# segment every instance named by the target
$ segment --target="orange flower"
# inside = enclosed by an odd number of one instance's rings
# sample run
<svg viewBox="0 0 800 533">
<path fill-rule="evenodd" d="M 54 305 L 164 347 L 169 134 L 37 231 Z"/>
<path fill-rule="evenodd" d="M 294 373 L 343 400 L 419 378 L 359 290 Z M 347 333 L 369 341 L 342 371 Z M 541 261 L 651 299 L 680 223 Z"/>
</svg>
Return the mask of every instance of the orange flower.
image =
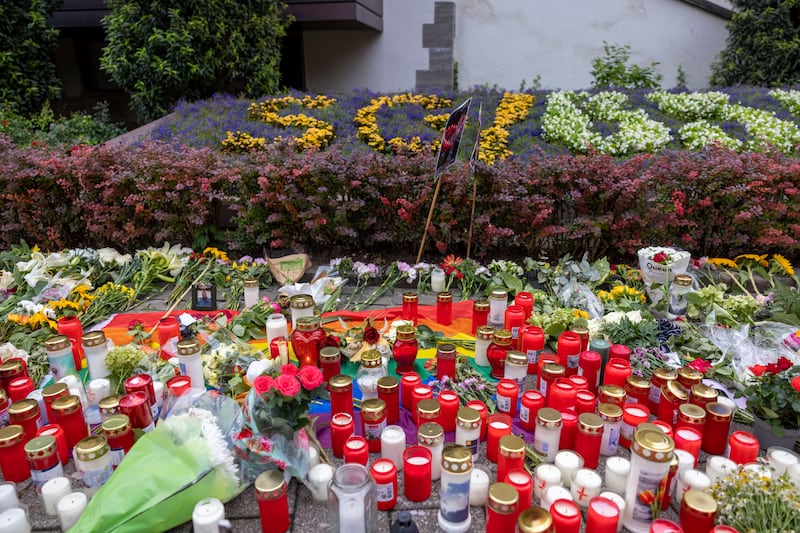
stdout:
<svg viewBox="0 0 800 533">
<path fill-rule="evenodd" d="M 797 376 L 792 379 L 790 383 L 791 383 L 792 388 L 799 392 L 800 392 L 800 376 Z"/>
</svg>

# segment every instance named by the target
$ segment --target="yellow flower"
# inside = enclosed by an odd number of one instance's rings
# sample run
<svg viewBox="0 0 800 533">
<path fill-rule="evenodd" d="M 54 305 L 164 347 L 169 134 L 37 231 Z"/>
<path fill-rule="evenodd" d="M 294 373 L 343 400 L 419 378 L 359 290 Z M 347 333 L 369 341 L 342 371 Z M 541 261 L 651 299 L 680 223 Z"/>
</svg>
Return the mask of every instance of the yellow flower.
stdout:
<svg viewBox="0 0 800 533">
<path fill-rule="evenodd" d="M 772 258 L 783 270 L 787 275 L 792 276 L 794 275 L 795 271 L 790 261 L 783 256 L 779 254 L 773 254 Z"/>
<path fill-rule="evenodd" d="M 203 250 L 202 255 L 207 255 L 211 256 L 215 259 L 220 260 L 226 263 L 230 261 L 226 252 L 214 247 L 208 247 Z"/>
<path fill-rule="evenodd" d="M 586 312 L 580 309 L 574 309 L 573 312 L 573 316 L 574 318 L 578 318 L 589 319 L 590 315 Z"/>
<path fill-rule="evenodd" d="M 33 253 L 40 252 L 40 248 L 37 243 L 31 248 L 31 252 Z"/>
<path fill-rule="evenodd" d="M 741 260 L 750 260 L 767 268 L 768 264 L 766 260 L 767 254 L 762 255 L 752 254 L 742 254 L 735 257 L 733 261 L 737 263 L 737 267 Z"/>
<path fill-rule="evenodd" d="M 725 258 L 708 258 L 707 263 L 718 266 L 733 268 L 738 268 L 737 263 L 729 259 Z"/>
</svg>

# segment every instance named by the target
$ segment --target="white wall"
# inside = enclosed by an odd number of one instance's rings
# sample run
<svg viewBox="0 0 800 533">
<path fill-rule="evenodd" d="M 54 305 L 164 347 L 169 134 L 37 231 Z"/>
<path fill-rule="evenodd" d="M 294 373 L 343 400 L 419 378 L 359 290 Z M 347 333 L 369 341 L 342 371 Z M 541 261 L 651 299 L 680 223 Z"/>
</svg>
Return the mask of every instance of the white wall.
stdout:
<svg viewBox="0 0 800 533">
<path fill-rule="evenodd" d="M 674 87 L 678 67 L 683 66 L 689 88 L 707 88 L 711 62 L 724 47 L 727 34 L 724 19 L 679 0 L 456 0 L 456 37 L 454 47 L 461 89 L 486 84 L 514 90 L 525 79 L 527 86 L 538 73 L 543 88 L 582 89 L 591 86 L 591 59 L 603 55 L 603 42 L 631 46 L 632 62 L 643 66 L 658 61 L 657 71 L 664 76 L 663 87 Z M 422 47 L 422 24 L 433 23 L 434 0 L 384 0 L 384 33 L 368 31 L 310 31 L 304 33 L 307 87 L 310 91 L 335 93 L 361 88 L 384 92 L 414 89 L 416 70 L 428 69 L 428 51 Z"/>
</svg>

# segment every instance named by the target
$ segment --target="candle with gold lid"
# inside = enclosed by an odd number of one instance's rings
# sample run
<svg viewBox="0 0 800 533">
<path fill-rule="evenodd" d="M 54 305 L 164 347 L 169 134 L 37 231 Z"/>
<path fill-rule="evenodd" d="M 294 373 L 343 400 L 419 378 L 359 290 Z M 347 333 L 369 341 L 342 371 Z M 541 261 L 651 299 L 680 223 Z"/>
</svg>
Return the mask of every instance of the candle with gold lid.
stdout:
<svg viewBox="0 0 800 533">
<path fill-rule="evenodd" d="M 663 384 L 657 414 L 657 418 L 662 421 L 673 426 L 676 424 L 678 407 L 682 404 L 688 402 L 689 391 L 680 383 L 676 380 L 670 380 Z"/>
<path fill-rule="evenodd" d="M 704 409 L 706 405 L 717 400 L 719 394 L 717 390 L 701 383 L 697 384 L 694 384 L 690 389 L 689 403 L 699 406 Z"/>
<path fill-rule="evenodd" d="M 654 519 L 651 504 L 658 496 L 660 485 L 667 482 L 673 455 L 674 441 L 661 431 L 643 428 L 641 424 L 635 432 L 631 448 L 630 472 L 626 486 L 625 495 L 625 508 L 623 520 L 623 526 L 633 533 L 647 533 L 651 523 Z M 640 493 L 646 496 L 640 498 Z"/>
<path fill-rule="evenodd" d="M 623 410 L 619 405 L 610 403 L 603 403 L 598 406 L 597 412 L 604 424 L 600 449 L 600 453 L 604 456 L 609 456 L 616 455 L 619 447 L 619 443 L 623 414 Z"/>
<path fill-rule="evenodd" d="M 13 425 L 17 424 L 23 427 L 24 431 L 24 443 L 36 436 L 38 430 L 42 425 L 41 415 L 38 402 L 33 399 L 23 399 L 10 405 L 8 409 L 9 419 L 9 423 Z"/>
<path fill-rule="evenodd" d="M 519 497 L 517 491 L 510 485 L 504 482 L 498 482 L 490 486 L 486 510 L 486 532 L 507 532 L 514 531 L 516 526 L 516 511 L 519 504 Z"/>
<path fill-rule="evenodd" d="M 488 349 L 492 343 L 495 329 L 492 326 L 484 325 L 477 328 L 475 344 L 474 363 L 480 366 L 489 366 L 490 362 L 488 358 Z"/>
<path fill-rule="evenodd" d="M 658 407 L 661 397 L 661 387 L 668 381 L 677 380 L 677 372 L 669 368 L 662 367 L 653 370 L 650 380 L 651 386 L 648 400 L 649 404 L 650 412 L 654 414 L 658 413 Z"/>
<path fill-rule="evenodd" d="M 552 518 L 548 511 L 540 507 L 530 507 L 519 514 L 517 521 L 517 531 L 520 533 L 554 533 L 554 528 Z"/>
<path fill-rule="evenodd" d="M 473 304 L 471 334 L 476 335 L 478 328 L 487 325 L 490 304 L 488 300 L 483 299 L 481 300 L 475 300 Z"/>
<path fill-rule="evenodd" d="M 683 385 L 687 389 L 691 389 L 693 385 L 701 384 L 703 377 L 703 373 L 693 368 L 684 366 L 677 369 L 677 381 Z"/>
<path fill-rule="evenodd" d="M 640 403 L 646 406 L 649 398 L 650 384 L 646 378 L 632 374 L 626 378 L 625 389 L 627 396 L 626 401 L 629 403 Z"/>
<path fill-rule="evenodd" d="M 470 530 L 471 518 L 469 510 L 470 482 L 472 474 L 472 452 L 464 446 L 458 445 L 449 445 L 441 452 L 440 465 L 441 478 L 440 495 L 440 509 L 438 515 L 438 521 L 441 527 L 445 531 L 457 533 L 464 533 Z"/>
<path fill-rule="evenodd" d="M 499 445 L 499 451 L 497 465 L 497 479 L 505 482 L 507 474 L 512 470 L 524 468 L 525 452 L 525 443 L 522 437 L 515 435 L 506 435 L 500 438 Z"/>
<path fill-rule="evenodd" d="M 415 325 L 417 324 L 418 316 L 418 294 L 414 292 L 409 291 L 402 294 L 402 312 L 401 317 L 403 320 L 410 321 Z"/>
<path fill-rule="evenodd" d="M 120 396 L 113 395 L 102 399 L 98 403 L 98 407 L 100 411 L 101 420 L 105 421 L 107 419 L 112 416 L 120 413 L 119 404 Z"/>
<path fill-rule="evenodd" d="M 86 492 L 90 496 L 100 488 L 110 477 L 113 471 L 112 459 L 110 453 L 110 449 L 107 440 L 104 436 L 91 436 L 81 440 L 74 448 L 73 456 L 76 469 L 82 481 Z"/>
<path fill-rule="evenodd" d="M 598 404 L 607 403 L 615 404 L 621 407 L 623 406 L 627 398 L 627 394 L 624 388 L 616 385 L 606 384 L 599 387 L 598 392 Z"/>
<path fill-rule="evenodd" d="M 13 424 L 1 429 L 0 430 L 0 471 L 2 471 L 3 480 L 17 483 L 29 479 L 31 475 L 30 469 L 26 459 L 26 455 L 24 447 L 26 442 L 24 428 L 20 425 Z"/>
<path fill-rule="evenodd" d="M 33 485 L 37 492 L 41 493 L 41 487 L 49 480 L 54 478 L 63 476 L 64 471 L 58 455 L 56 440 L 52 435 L 42 435 L 29 440 L 24 447 L 25 453 L 30 469 L 31 477 L 33 481 Z"/>
<path fill-rule="evenodd" d="M 386 425 L 386 405 L 383 400 L 376 398 L 363 400 L 361 407 L 361 412 L 362 434 L 366 440 L 370 452 L 381 452 L 381 434 Z"/>
<path fill-rule="evenodd" d="M 331 378 L 328 385 L 328 389 L 330 393 L 331 410 L 331 414 L 346 413 L 353 417 L 353 379 L 348 375 L 344 374 L 340 374 Z"/>
<path fill-rule="evenodd" d="M 717 502 L 712 496 L 703 491 L 694 489 L 690 489 L 684 493 L 680 508 L 680 524 L 684 531 L 694 533 L 706 533 L 714 527 L 714 523 L 717 512 Z"/>
<path fill-rule="evenodd" d="M 384 401 L 386 405 L 386 421 L 387 425 L 395 424 L 399 419 L 399 380 L 393 376 L 384 376 L 378 380 L 377 388 L 378 398 Z"/>
<path fill-rule="evenodd" d="M 432 457 L 431 470 L 431 476 L 432 480 L 438 480 L 441 476 L 441 470 L 442 456 L 444 445 L 444 431 L 440 424 L 433 422 L 427 422 L 420 425 L 418 432 L 418 444 L 429 449 Z"/>
<path fill-rule="evenodd" d="M 119 465 L 124 457 L 130 450 L 134 443 L 134 437 L 129 417 L 123 414 L 118 414 L 107 418 L 101 425 L 101 429 L 108 442 L 112 459 L 112 466 L 115 468 Z"/>
<path fill-rule="evenodd" d="M 698 431 L 702 435 L 706 417 L 706 412 L 704 408 L 694 404 L 688 403 L 679 405 L 675 429 L 682 427 L 690 427 Z"/>
<path fill-rule="evenodd" d="M 288 488 L 282 472 L 278 470 L 269 470 L 260 474 L 254 483 L 256 498 L 258 505 L 262 531 L 266 533 L 284 533 L 289 530 L 291 524 L 288 505 Z"/>
</svg>

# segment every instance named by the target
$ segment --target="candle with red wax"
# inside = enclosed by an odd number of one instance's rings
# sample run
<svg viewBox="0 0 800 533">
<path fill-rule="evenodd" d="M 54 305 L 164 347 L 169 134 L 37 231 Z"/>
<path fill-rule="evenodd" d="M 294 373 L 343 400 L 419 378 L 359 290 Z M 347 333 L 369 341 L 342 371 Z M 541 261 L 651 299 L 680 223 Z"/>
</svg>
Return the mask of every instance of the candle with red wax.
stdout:
<svg viewBox="0 0 800 533">
<path fill-rule="evenodd" d="M 88 427 L 85 421 L 83 413 L 82 405 L 78 396 L 70 395 L 59 398 L 53 402 L 52 406 L 54 417 L 53 422 L 59 425 L 64 431 L 68 448 L 71 449 L 81 440 L 88 436 Z"/>
<path fill-rule="evenodd" d="M 437 294 L 436 313 L 437 323 L 447 326 L 452 324 L 453 315 L 452 310 L 452 304 L 453 298 L 451 292 L 441 292 Z"/>
<path fill-rule="evenodd" d="M 673 430 L 673 437 L 676 449 L 682 449 L 692 454 L 694 458 L 694 466 L 696 467 L 698 463 L 702 440 L 702 435 L 697 429 L 689 427 L 679 427 Z"/>
<path fill-rule="evenodd" d="M 520 425 L 525 431 L 534 432 L 536 423 L 536 416 L 539 410 L 545 406 L 545 401 L 544 396 L 538 391 L 534 390 L 524 391 L 521 399 L 520 416 Z"/>
<path fill-rule="evenodd" d="M 572 411 L 561 412 L 562 422 L 559 444 L 559 450 L 573 450 L 575 444 L 578 421 L 578 414 Z"/>
<path fill-rule="evenodd" d="M 280 470 L 269 470 L 259 475 L 254 483 L 255 487 L 256 499 L 258 503 L 261 525 L 263 533 L 284 533 L 289 530 L 291 524 L 288 505 L 288 487 Z"/>
<path fill-rule="evenodd" d="M 487 427 L 487 423 L 488 411 L 487 407 L 485 403 L 479 400 L 469 400 L 465 406 L 471 408 L 475 410 L 480 414 L 481 428 L 480 439 L 485 441 L 488 428 Z"/>
<path fill-rule="evenodd" d="M 512 419 L 515 415 L 516 417 L 519 391 L 519 387 L 516 381 L 508 379 L 501 379 L 497 385 L 496 390 L 496 403 L 498 412 L 508 414 Z"/>
<path fill-rule="evenodd" d="M 354 434 L 354 420 L 352 415 L 348 413 L 336 413 L 332 415 L 330 424 L 331 440 L 331 444 L 333 455 L 340 458 L 344 456 L 344 446 L 348 438 Z"/>
<path fill-rule="evenodd" d="M 718 402 L 712 402 L 705 405 L 706 415 L 706 421 L 704 425 L 701 449 L 711 455 L 721 455 L 725 452 L 727 439 L 729 434 L 730 426 L 732 419 L 732 410 L 727 406 Z"/>
<path fill-rule="evenodd" d="M 393 509 L 397 502 L 398 484 L 398 474 L 397 469 L 391 460 L 382 458 L 377 460 L 370 468 L 370 473 L 375 482 L 377 491 L 377 510 L 386 511 Z"/>
<path fill-rule="evenodd" d="M 528 358 L 528 375 L 536 374 L 538 370 L 538 364 L 539 356 L 543 350 L 545 345 L 545 335 L 541 327 L 529 325 L 522 328 L 519 340 L 520 351 L 526 354 Z"/>
<path fill-rule="evenodd" d="M 450 432 L 455 431 L 456 420 L 457 412 L 460 407 L 460 403 L 458 395 L 454 391 L 444 390 L 438 394 L 438 400 L 440 407 L 440 416 L 438 422 L 442 427 L 445 432 Z"/>
<path fill-rule="evenodd" d="M 683 529 L 676 523 L 670 520 L 666 519 L 659 518 L 652 521 L 650 525 L 649 532 L 647 533 L 685 533 Z"/>
<path fill-rule="evenodd" d="M 577 391 L 574 403 L 574 409 L 577 414 L 588 413 L 594 413 L 597 405 L 595 394 L 588 390 L 580 390 Z"/>
<path fill-rule="evenodd" d="M 438 344 L 436 353 L 437 363 L 437 379 L 441 382 L 446 377 L 450 379 L 454 379 L 456 370 L 456 358 L 457 354 L 455 345 L 450 343 Z"/>
<path fill-rule="evenodd" d="M 366 466 L 369 458 L 369 453 L 368 444 L 365 438 L 357 435 L 352 435 L 344 442 L 344 463 L 357 463 Z"/>
<path fill-rule="evenodd" d="M 158 320 L 156 335 L 160 350 L 160 355 L 162 359 L 169 359 L 171 354 L 164 349 L 172 338 L 176 338 L 180 341 L 180 325 L 175 317 L 166 317 Z"/>
<path fill-rule="evenodd" d="M 505 481 L 508 471 L 524 468 L 525 452 L 525 443 L 522 437 L 510 434 L 501 437 L 499 443 L 497 478 L 498 481 Z"/>
<path fill-rule="evenodd" d="M 400 380 L 401 396 L 401 402 L 403 407 L 408 411 L 413 412 L 412 407 L 412 392 L 414 388 L 421 383 L 421 378 L 416 372 L 410 372 L 403 375 Z"/>
<path fill-rule="evenodd" d="M 52 435 L 56 440 L 56 444 L 60 461 L 62 465 L 66 465 L 69 461 L 70 457 L 70 451 L 63 428 L 60 425 L 52 423 L 41 427 L 37 432 L 37 436 L 46 435 Z"/>
<path fill-rule="evenodd" d="M 415 424 L 419 425 L 418 415 L 417 411 L 418 411 L 417 407 L 419 402 L 424 399 L 431 399 L 433 396 L 433 391 L 431 387 L 427 385 L 421 384 L 414 387 L 412 391 L 411 410 L 413 420 Z"/>
<path fill-rule="evenodd" d="M 487 325 L 490 305 L 488 300 L 475 300 L 473 303 L 472 315 L 471 334 L 475 336 L 479 327 Z"/>
<path fill-rule="evenodd" d="M 599 459 L 602 437 L 604 429 L 604 422 L 598 415 L 591 413 L 584 413 L 578 416 L 577 431 L 575 435 L 574 450 L 577 453 L 584 459 L 584 467 L 591 469 L 597 468 Z"/>
<path fill-rule="evenodd" d="M 629 362 L 623 359 L 617 358 L 610 358 L 605 367 L 603 382 L 604 385 L 615 385 L 624 389 L 628 376 L 632 375 L 632 368 Z"/>
<path fill-rule="evenodd" d="M 728 458 L 740 465 L 755 462 L 758 455 L 759 443 L 756 437 L 751 433 L 744 431 L 734 431 L 730 436 L 728 440 Z"/>
<path fill-rule="evenodd" d="M 1 429 L 0 430 L 0 470 L 2 472 L 4 480 L 18 483 L 31 477 L 29 465 L 27 461 L 24 446 L 26 442 L 24 428 L 18 424 L 13 424 Z"/>
<path fill-rule="evenodd" d="M 342 413 L 346 413 L 353 416 L 353 382 L 352 377 L 343 374 L 332 377 L 328 384 L 328 389 L 330 394 L 331 414 Z"/>
<path fill-rule="evenodd" d="M 555 409 L 559 411 L 574 410 L 577 391 L 572 383 L 567 379 L 559 378 L 548 388 L 547 402 L 547 406 Z"/>
<path fill-rule="evenodd" d="M 404 483 L 405 495 L 408 500 L 416 502 L 421 502 L 427 500 L 431 495 L 432 472 L 431 466 L 432 456 L 430 450 L 423 446 L 415 445 L 407 448 L 404 452 Z"/>
<path fill-rule="evenodd" d="M 402 304 L 401 319 L 408 321 L 412 321 L 415 326 L 417 325 L 418 315 L 418 295 L 414 292 L 404 292 L 402 296 Z"/>
<path fill-rule="evenodd" d="M 594 351 L 582 351 L 579 356 L 579 360 L 578 375 L 585 377 L 588 383 L 588 390 L 596 394 L 600 381 L 600 377 L 602 361 L 602 356 L 598 353 Z"/>
<path fill-rule="evenodd" d="M 530 474 L 523 468 L 510 470 L 507 474 L 504 481 L 516 489 L 518 494 L 518 504 L 517 515 L 532 506 L 533 490 L 533 481 Z"/>
<path fill-rule="evenodd" d="M 558 499 L 550 506 L 550 511 L 556 533 L 580 533 L 581 525 L 581 514 L 580 509 L 576 503 L 570 500 L 564 499 Z"/>
<path fill-rule="evenodd" d="M 630 362 L 631 350 L 627 345 L 621 344 L 611 344 L 609 351 L 609 359 L 614 358 L 619 358 Z"/>
<path fill-rule="evenodd" d="M 73 356 L 76 371 L 85 367 L 85 356 L 81 338 L 84 334 L 80 320 L 77 316 L 72 315 L 60 318 L 57 323 L 57 332 L 61 335 L 65 335 L 71 340 Z"/>
<path fill-rule="evenodd" d="M 379 379 L 377 385 L 377 390 L 378 398 L 384 401 L 386 406 L 386 421 L 387 425 L 394 425 L 399 419 L 399 405 L 400 401 L 399 394 L 399 383 L 398 379 L 392 376 L 384 376 Z"/>
<path fill-rule="evenodd" d="M 586 531 L 594 533 L 616 533 L 620 517 L 620 510 L 616 503 L 609 499 L 601 496 L 596 496 L 590 500 L 587 512 Z"/>
<path fill-rule="evenodd" d="M 119 400 L 119 411 L 129 417 L 132 427 L 141 429 L 146 432 L 153 430 L 154 426 L 151 410 L 145 392 L 138 391 L 121 397 Z"/>
<path fill-rule="evenodd" d="M 488 426 L 486 443 L 486 455 L 489 460 L 495 463 L 498 461 L 498 455 L 499 451 L 500 439 L 504 436 L 511 434 L 512 430 L 512 418 L 506 414 L 496 413 L 488 416 L 487 423 Z"/>
<path fill-rule="evenodd" d="M 526 320 L 525 311 L 523 307 L 516 305 L 511 305 L 506 308 L 504 315 L 504 329 L 511 331 L 512 337 L 512 343 L 513 349 L 518 350 L 520 349 L 519 335 L 521 329 L 524 325 Z"/>
<path fill-rule="evenodd" d="M 511 532 L 515 531 L 519 504 L 519 496 L 515 488 L 508 484 L 503 482 L 499 482 L 490 486 L 486 509 L 486 533 L 503 532 Z"/>
<path fill-rule="evenodd" d="M 34 389 L 33 383 L 30 377 L 26 376 L 20 376 L 10 380 L 7 387 L 7 393 L 8 397 L 11 402 L 16 402 L 27 397 L 29 393 L 33 391 Z"/>
<path fill-rule="evenodd" d="M 557 343 L 557 353 L 560 365 L 565 367 L 567 376 L 577 372 L 580 354 L 582 350 L 582 341 L 581 337 L 578 333 L 571 331 L 564 331 L 559 336 Z"/>
</svg>

